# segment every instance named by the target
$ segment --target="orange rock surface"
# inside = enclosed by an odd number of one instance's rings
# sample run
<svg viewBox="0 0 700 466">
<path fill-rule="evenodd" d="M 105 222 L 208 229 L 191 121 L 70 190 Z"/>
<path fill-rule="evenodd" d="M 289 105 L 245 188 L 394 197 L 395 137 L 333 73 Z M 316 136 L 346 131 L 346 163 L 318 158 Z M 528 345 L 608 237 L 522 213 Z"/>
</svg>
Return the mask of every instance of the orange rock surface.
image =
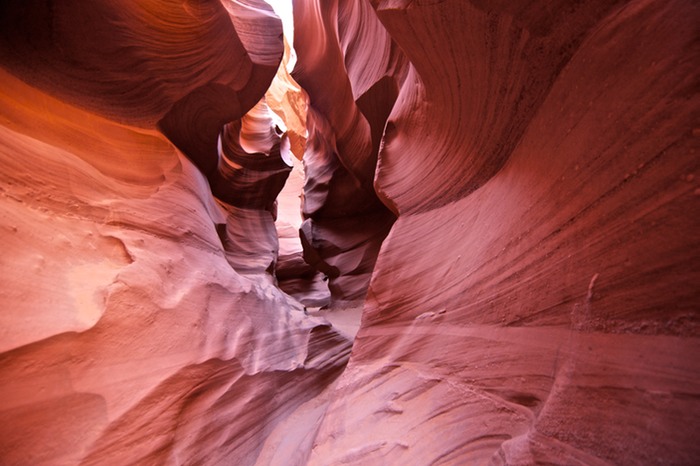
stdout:
<svg viewBox="0 0 700 466">
<path fill-rule="evenodd" d="M 378 18 L 412 63 L 385 128 L 374 182 L 381 199 L 399 215 L 379 253 L 353 352 L 318 435 L 309 464 L 693 464 L 700 455 L 695 439 L 700 432 L 698 310 L 700 305 L 698 159 L 698 68 L 697 9 L 684 2 L 542 2 L 374 1 Z"/>
<path fill-rule="evenodd" d="M 485 1 L 481 0 L 294 0 L 296 67 L 288 78 L 280 21 L 263 0 L 58 2 L 8 0 L 0 4 L 0 245 L 0 465 L 118 464 L 363 465 L 696 464 L 700 454 L 700 208 L 698 7 L 684 0 Z M 288 120 L 286 135 L 276 131 L 267 103 Z M 328 300 L 318 272 L 328 276 L 330 308 L 313 310 Z M 304 174 L 289 162 L 303 147 Z M 291 214 L 302 183 L 301 220 Z M 355 311 L 361 308 L 361 323 L 353 344 Z M 289 176 L 292 184 L 275 201 Z"/>
<path fill-rule="evenodd" d="M 279 22 L 262 2 L 250 2 L 251 17 L 233 17 L 244 4 L 229 5 L 233 13 L 214 3 L 130 2 L 63 3 L 51 11 L 37 7 L 33 19 L 24 3 L 3 3 L 2 69 L 0 76 L 0 240 L 4 246 L 0 264 L 2 316 L 0 338 L 0 461 L 3 465 L 114 464 L 253 464 L 263 450 L 263 439 L 302 405 L 316 397 L 341 371 L 349 356 L 350 342 L 323 320 L 305 316 L 302 306 L 279 290 L 267 270 L 274 268 L 277 239 L 270 206 L 277 193 L 265 181 L 270 173 L 249 162 L 264 158 L 275 166 L 289 167 L 273 155 L 242 153 L 239 140 L 257 138 L 249 126 L 245 135 L 225 131 L 224 155 L 238 148 L 245 170 L 216 155 L 221 119 L 239 118 L 262 97 L 282 55 Z M 178 140 L 178 146 L 198 149 L 187 158 L 157 130 L 163 114 L 177 115 L 176 121 L 193 122 L 214 140 L 201 139 L 206 152 L 198 152 L 200 138 Z M 75 28 L 44 30 L 46 43 L 35 44 L 28 30 L 11 28 L 9 22 L 48 20 Z M 263 32 L 272 57 L 267 82 L 258 82 L 268 71 L 253 64 L 264 52 L 257 41 Z M 226 176 L 231 183 L 218 187 L 216 200 L 203 170 L 212 182 Z M 219 170 L 205 171 L 211 163 L 211 148 Z M 99 47 L 122 58 L 102 56 Z M 230 187 L 246 187 L 247 194 Z M 246 32 L 252 39 L 238 41 Z M 198 99 L 211 92 L 208 102 Z"/>
</svg>

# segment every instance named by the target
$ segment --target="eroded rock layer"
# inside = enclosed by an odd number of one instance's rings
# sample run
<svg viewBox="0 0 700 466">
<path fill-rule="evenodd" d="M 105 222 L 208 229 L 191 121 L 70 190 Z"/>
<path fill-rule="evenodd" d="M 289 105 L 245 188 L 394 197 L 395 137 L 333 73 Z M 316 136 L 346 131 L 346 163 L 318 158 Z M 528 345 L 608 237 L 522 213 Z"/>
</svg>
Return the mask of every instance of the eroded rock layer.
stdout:
<svg viewBox="0 0 700 466">
<path fill-rule="evenodd" d="M 307 131 L 306 124 L 308 101 L 308 96 L 289 73 L 290 63 L 292 59 L 292 50 L 285 39 L 285 50 L 283 58 L 274 80 L 264 96 L 272 111 L 280 117 L 286 127 L 286 132 L 290 140 L 290 149 L 297 159 L 302 160 L 306 146 Z M 294 64 L 297 58 L 294 57 Z"/>
<path fill-rule="evenodd" d="M 350 301 L 364 298 L 380 245 L 395 219 L 394 215 L 377 197 L 373 185 L 378 150 L 384 125 L 398 93 L 398 83 L 406 72 L 406 62 L 401 52 L 388 35 L 368 3 L 364 1 L 294 1 L 295 43 L 298 59 L 293 76 L 309 95 L 310 103 L 307 120 L 308 142 L 304 158 L 306 179 L 303 208 L 305 220 L 301 230 L 306 260 L 329 277 L 329 287 L 334 301 Z"/>
<path fill-rule="evenodd" d="M 696 464 L 700 429 L 700 255 L 698 129 L 699 8 L 689 1 L 295 0 L 297 80 L 309 93 L 302 234 L 307 262 L 328 275 L 334 302 L 366 297 L 361 327 L 353 345 L 325 321 L 307 316 L 300 304 L 278 289 L 273 270 L 289 281 L 311 272 L 291 246 L 279 265 L 274 200 L 290 170 L 282 154 L 300 148 L 303 128 L 296 124 L 296 143 L 274 133 L 261 100 L 282 58 L 281 26 L 267 5 L 258 0 L 115 2 L 8 0 L 0 4 L 0 272 L 0 464 L 239 464 L 243 465 Z M 291 281 L 289 290 L 324 300 Z M 307 107 L 303 94 L 294 113 Z"/>
<path fill-rule="evenodd" d="M 275 197 L 290 169 L 280 158 L 280 139 L 274 132 L 267 137 L 256 131 L 256 113 L 247 125 L 237 121 L 262 97 L 282 57 L 281 27 L 264 2 L 103 2 L 2 2 L 0 93 L 0 242 L 4 245 L 0 269 L 3 284 L 0 297 L 0 463 L 10 465 L 39 464 L 254 464 L 263 452 L 264 439 L 335 379 L 347 361 L 350 344 L 324 321 L 306 316 L 301 305 L 276 288 L 272 275 L 277 246 L 273 214 Z M 215 186 L 216 200 L 208 182 L 226 176 L 226 186 Z M 315 432 L 317 422 L 299 427 L 300 434 Z M 186 158 L 156 127 L 186 151 Z M 255 152 L 242 150 L 242 141 Z"/>
<path fill-rule="evenodd" d="M 697 7 L 684 1 L 487 2 L 440 1 L 373 1 L 378 17 L 412 63 L 385 129 L 375 181 L 380 196 L 399 216 L 379 253 L 351 362 L 341 378 L 312 453 L 310 464 L 694 464 L 700 453 L 695 439 L 700 432 L 699 323 L 700 244 L 697 123 L 699 114 Z"/>
</svg>

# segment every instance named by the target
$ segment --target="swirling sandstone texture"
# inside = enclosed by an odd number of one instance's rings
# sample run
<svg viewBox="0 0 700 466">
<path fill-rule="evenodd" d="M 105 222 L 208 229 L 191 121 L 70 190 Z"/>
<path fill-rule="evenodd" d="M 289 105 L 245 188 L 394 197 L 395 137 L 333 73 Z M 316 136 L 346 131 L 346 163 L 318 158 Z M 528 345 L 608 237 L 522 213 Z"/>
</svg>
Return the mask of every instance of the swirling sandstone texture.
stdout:
<svg viewBox="0 0 700 466">
<path fill-rule="evenodd" d="M 309 95 L 310 103 L 307 120 L 308 140 L 304 161 L 306 180 L 304 188 L 303 213 L 305 219 L 301 229 L 306 261 L 327 275 L 333 302 L 360 300 L 364 298 L 381 243 L 395 220 L 395 216 L 377 197 L 373 184 L 378 151 L 384 126 L 398 93 L 398 82 L 406 71 L 406 59 L 389 36 L 366 1 L 310 0 L 294 2 L 295 43 L 298 59 L 293 76 Z"/>
<path fill-rule="evenodd" d="M 0 465 L 131 464 L 253 464 L 264 451 L 264 440 L 337 377 L 347 361 L 351 344 L 324 321 L 306 316 L 301 305 L 277 289 L 273 275 L 278 245 L 274 222 L 275 199 L 291 168 L 280 156 L 285 144 L 262 117 L 264 101 L 244 116 L 265 94 L 283 53 L 280 22 L 264 2 L 186 2 L 174 1 L 68 2 L 11 1 L 0 4 L 0 242 L 4 247 L 0 263 Z M 303 437 L 318 425 L 311 421 L 296 430 L 302 452 L 309 449 Z"/>
<path fill-rule="evenodd" d="M 378 18 L 412 63 L 386 125 L 374 183 L 382 199 L 399 216 L 379 253 L 350 363 L 340 380 L 310 459 L 310 464 L 695 464 L 700 456 L 700 339 L 700 235 L 698 129 L 699 8 L 686 1 L 374 1 Z M 368 39 L 375 44 L 366 53 L 389 53 Z"/>
<path fill-rule="evenodd" d="M 292 74 L 309 95 L 296 96 L 293 131 L 280 137 L 267 115 L 265 94 L 283 56 L 282 27 L 262 0 L 61 1 L 7 0 L 0 4 L 0 305 L 0 464 L 111 464 L 369 465 L 696 464 L 700 454 L 700 202 L 698 143 L 700 46 L 698 5 L 684 0 L 295 0 L 297 66 Z M 327 274 L 334 305 L 365 298 L 361 327 L 353 345 L 324 320 L 311 317 L 276 285 L 315 271 Z M 298 155 L 303 145 L 303 112 L 308 107 L 302 237 L 307 265 L 291 247 L 279 264 L 275 198 L 291 171 L 289 151 Z M 269 91 L 267 101 L 279 111 L 290 84 Z M 318 305 L 321 295 L 291 282 L 290 290 Z M 294 227 L 281 227 L 284 242 Z"/>
</svg>

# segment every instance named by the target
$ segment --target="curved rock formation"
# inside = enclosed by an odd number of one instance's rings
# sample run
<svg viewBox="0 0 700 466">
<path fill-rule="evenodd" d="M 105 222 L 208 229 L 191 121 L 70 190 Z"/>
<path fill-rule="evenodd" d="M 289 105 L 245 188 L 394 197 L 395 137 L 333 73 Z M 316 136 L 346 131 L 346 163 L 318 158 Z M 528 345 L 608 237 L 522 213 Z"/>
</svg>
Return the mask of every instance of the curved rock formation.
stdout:
<svg viewBox="0 0 700 466">
<path fill-rule="evenodd" d="M 382 198 L 399 216 L 379 254 L 354 351 L 320 431 L 310 464 L 692 464 L 700 454 L 694 438 L 700 433 L 698 315 L 700 273 L 697 171 L 698 66 L 697 9 L 684 2 L 541 2 L 375 1 L 376 13 L 413 64 L 386 127 L 375 182 Z"/>
<path fill-rule="evenodd" d="M 218 169 L 210 179 L 213 195 L 228 204 L 244 208 L 264 210 L 274 213 L 276 197 L 282 189 L 292 168 L 292 157 L 286 135 L 280 136 L 275 133 L 269 117 L 263 118 L 258 112 L 267 111 L 267 107 L 262 100 L 252 117 L 248 114 L 240 121 L 233 122 L 225 125 L 220 139 L 219 164 Z"/>
<path fill-rule="evenodd" d="M 264 438 L 339 375 L 347 360 L 350 343 L 322 320 L 305 316 L 302 306 L 275 287 L 271 276 L 277 243 L 271 209 L 290 167 L 281 160 L 279 137 L 262 138 L 248 125 L 240 136 L 237 120 L 264 95 L 282 54 L 281 27 L 263 2 L 216 3 L 163 1 L 79 4 L 75 2 L 3 2 L 0 80 L 0 235 L 4 250 L 0 264 L 2 313 L 0 327 L 0 464 L 219 464 L 231 461 L 251 465 L 261 454 Z M 264 139 L 273 142 L 268 154 L 236 152 L 242 139 L 256 149 Z M 203 171 L 213 181 L 226 176 L 226 186 L 214 186 L 216 202 Z M 217 157 L 216 142 L 225 122 L 222 150 L 227 159 Z M 156 125 L 181 148 L 197 167 L 156 130 Z"/>
<path fill-rule="evenodd" d="M 696 464 L 700 429 L 700 254 L 698 129 L 699 8 L 685 0 L 535 0 L 295 0 L 297 66 L 293 74 L 309 97 L 267 93 L 275 109 L 293 102 L 292 136 L 278 136 L 262 101 L 283 55 L 280 23 L 262 0 L 57 2 L 8 0 L 0 4 L 0 272 L 0 464 L 239 464 L 243 465 Z M 284 265 L 276 265 L 275 199 L 291 169 L 283 154 L 298 147 L 307 126 L 302 234 L 307 262 L 328 275 L 334 310 L 366 295 L 360 330 L 354 343 L 279 289 L 275 277 L 288 281 L 313 272 L 285 243 Z M 289 290 L 320 304 L 320 294 L 290 282 Z M 295 224 L 280 227 L 283 243 Z"/>
<path fill-rule="evenodd" d="M 374 173 L 383 128 L 398 92 L 398 83 L 405 71 L 406 61 L 366 2 L 313 0 L 294 2 L 295 42 L 298 60 L 292 75 L 309 95 L 310 103 L 307 124 L 309 136 L 304 161 L 306 180 L 304 191 L 303 213 L 306 220 L 301 229 L 306 261 L 329 276 L 329 287 L 334 301 L 352 301 L 364 298 L 380 245 L 396 217 L 379 201 L 373 187 Z"/>
<path fill-rule="evenodd" d="M 307 132 L 306 123 L 308 104 L 308 96 L 289 73 L 292 52 L 289 45 L 285 39 L 285 50 L 282 62 L 270 87 L 265 94 L 265 98 L 272 111 L 282 119 L 286 127 L 286 132 L 289 137 L 291 151 L 298 159 L 302 160 L 306 146 Z"/>
</svg>

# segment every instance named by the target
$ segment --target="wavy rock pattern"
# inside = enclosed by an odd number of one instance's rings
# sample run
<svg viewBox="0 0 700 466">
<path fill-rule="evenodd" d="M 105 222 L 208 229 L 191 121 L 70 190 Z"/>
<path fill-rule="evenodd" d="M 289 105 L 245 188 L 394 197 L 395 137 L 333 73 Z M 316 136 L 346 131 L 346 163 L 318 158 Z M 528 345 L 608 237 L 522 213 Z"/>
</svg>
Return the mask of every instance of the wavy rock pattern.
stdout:
<svg viewBox="0 0 700 466">
<path fill-rule="evenodd" d="M 285 50 L 283 58 L 274 80 L 265 95 L 266 101 L 270 107 L 284 122 L 287 129 L 286 133 L 290 140 L 290 149 L 297 159 L 302 160 L 305 151 L 307 135 L 306 122 L 308 107 L 308 96 L 289 73 L 291 50 L 285 39 Z"/>
<path fill-rule="evenodd" d="M 700 431 L 698 316 L 700 274 L 697 171 L 698 66 L 697 9 L 685 2 L 548 2 L 373 1 L 377 15 L 412 63 L 385 130 L 375 181 L 380 196 L 399 215 L 379 254 L 350 364 L 340 380 L 318 436 L 309 464 L 692 464 L 700 454 L 695 439 Z"/>
<path fill-rule="evenodd" d="M 280 25 L 263 2 L 239 2 L 225 9 L 215 2 L 162 2 L 80 3 L 3 2 L 2 65 L 0 72 L 0 240 L 5 247 L 0 265 L 2 313 L 0 327 L 0 464 L 252 464 L 261 454 L 265 438 L 335 379 L 346 363 L 351 345 L 323 320 L 305 316 L 301 305 L 274 287 L 272 278 L 277 242 L 272 212 L 274 199 L 290 169 L 280 158 L 280 138 L 260 136 L 255 113 L 241 123 L 236 120 L 262 97 L 281 57 Z M 194 164 L 155 129 L 158 125 L 172 140 L 178 127 L 161 123 L 172 116 L 171 122 L 195 121 L 206 136 L 206 154 L 188 139 L 177 140 Z M 210 163 L 210 144 L 218 170 L 208 173 L 210 181 L 226 176 L 227 186 L 212 186 L 219 199 L 215 200 L 203 172 Z M 256 149 L 271 141 L 269 155 L 242 151 L 240 141 Z M 217 160 L 216 141 L 224 123 L 222 150 L 228 159 Z M 313 433 L 318 423 L 299 428 Z M 243 7 L 255 15 L 239 14 Z"/>
<path fill-rule="evenodd" d="M 366 297 L 361 327 L 353 345 L 323 319 L 307 316 L 301 304 L 279 290 L 273 272 L 289 280 L 310 271 L 291 248 L 280 267 L 274 220 L 276 197 L 291 169 L 284 159 L 297 143 L 274 132 L 262 99 L 282 58 L 281 26 L 267 5 L 257 0 L 118 2 L 7 0 L 0 4 L 0 273 L 0 464 L 225 464 L 258 465 L 503 464 L 695 464 L 700 456 L 700 342 L 700 239 L 698 169 L 698 8 L 688 1 L 295 0 L 297 81 L 309 93 L 302 234 L 307 262 L 328 275 L 334 303 Z M 297 95 L 295 115 L 308 103 Z M 317 293 L 295 289 L 317 301 Z"/>
<path fill-rule="evenodd" d="M 328 276 L 331 295 L 335 302 L 356 300 L 364 298 L 380 245 L 396 217 L 379 201 L 373 186 L 374 174 L 379 146 L 384 125 L 398 93 L 398 82 L 405 73 L 406 61 L 377 18 L 368 3 L 312 0 L 294 2 L 295 44 L 298 60 L 292 75 L 309 95 L 310 102 L 307 120 L 308 143 L 304 158 L 306 181 L 304 192 L 303 212 L 305 219 L 301 232 L 306 261 Z"/>
</svg>

